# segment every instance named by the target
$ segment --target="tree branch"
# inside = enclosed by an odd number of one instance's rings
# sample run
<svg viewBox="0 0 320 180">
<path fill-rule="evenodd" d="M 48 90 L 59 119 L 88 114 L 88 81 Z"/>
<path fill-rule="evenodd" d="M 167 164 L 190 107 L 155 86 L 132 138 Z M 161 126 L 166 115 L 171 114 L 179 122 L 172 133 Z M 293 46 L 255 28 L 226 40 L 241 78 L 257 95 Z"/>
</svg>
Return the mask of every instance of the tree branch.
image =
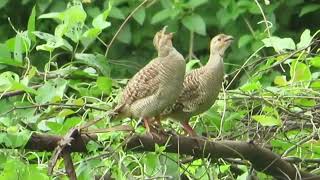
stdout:
<svg viewBox="0 0 320 180">
<path fill-rule="evenodd" d="M 206 157 L 215 159 L 222 158 L 238 158 L 250 161 L 250 162 L 256 170 L 273 176 L 279 179 L 287 179 L 287 177 L 294 179 L 301 177 L 303 179 L 320 179 L 320 176 L 315 175 L 298 170 L 288 162 L 284 160 L 278 155 L 267 149 L 261 147 L 253 143 L 237 141 L 211 141 L 182 136 L 172 136 L 167 139 L 168 141 L 165 151 L 166 152 L 176 153 L 194 156 L 196 158 Z M 43 135 L 34 133 L 29 140 L 29 142 L 25 145 L 25 149 L 41 151 L 53 151 L 59 142 L 63 137 L 51 135 Z M 155 144 L 165 145 L 167 141 L 157 141 L 148 136 L 132 135 L 125 145 L 125 150 L 142 152 L 147 151 L 154 151 Z M 72 152 L 87 152 L 82 142 L 86 143 L 91 139 L 96 139 L 96 135 L 82 135 L 83 142 L 72 141 L 70 148 Z M 0 146 L 5 147 L 2 143 Z"/>
</svg>

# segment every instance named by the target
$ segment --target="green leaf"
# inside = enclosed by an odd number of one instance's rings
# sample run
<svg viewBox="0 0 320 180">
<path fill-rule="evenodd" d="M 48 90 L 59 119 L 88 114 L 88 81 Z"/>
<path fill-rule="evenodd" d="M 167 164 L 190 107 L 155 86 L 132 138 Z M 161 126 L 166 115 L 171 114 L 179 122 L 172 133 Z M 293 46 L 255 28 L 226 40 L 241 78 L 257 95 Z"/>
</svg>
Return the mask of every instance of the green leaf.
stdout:
<svg viewBox="0 0 320 180">
<path fill-rule="evenodd" d="M 98 29 L 102 30 L 112 25 L 111 24 L 111 23 L 107 21 L 106 22 L 103 14 L 101 14 L 96 17 L 94 19 L 92 23 L 93 27 Z"/>
<path fill-rule="evenodd" d="M 281 120 L 276 118 L 272 116 L 260 115 L 255 115 L 251 117 L 258 122 L 263 126 L 280 126 L 282 122 L 281 121 Z"/>
<path fill-rule="evenodd" d="M 297 106 L 298 105 L 306 107 L 313 107 L 317 105 L 317 102 L 313 99 L 303 99 L 299 98 L 301 99 L 295 99 L 294 102 Z"/>
<path fill-rule="evenodd" d="M 35 48 L 38 50 L 42 50 L 51 52 L 55 49 L 60 47 L 67 50 L 72 51 L 73 49 L 73 48 L 67 41 L 60 37 L 54 36 L 50 34 L 38 31 L 34 31 L 33 33 L 39 38 L 46 41 L 46 44 L 39 45 Z"/>
<path fill-rule="evenodd" d="M 21 147 L 23 147 L 28 141 L 31 135 L 31 132 L 26 131 L 26 130 L 19 132 L 18 133 L 18 129 L 14 127 L 12 127 L 7 129 L 7 133 L 3 139 L 3 142 L 0 143 L 4 143 L 6 146 L 14 148 Z M 14 130 L 15 129 L 17 130 Z"/>
<path fill-rule="evenodd" d="M 59 78 L 55 79 L 52 79 L 48 81 L 41 87 L 37 90 L 38 95 L 35 98 L 36 102 L 42 104 L 49 102 L 55 102 L 58 100 L 62 99 L 65 90 L 68 82 L 67 80 Z"/>
<path fill-rule="evenodd" d="M 52 13 L 43 14 L 38 17 L 40 19 L 55 19 L 61 21 L 64 19 L 64 13 L 58 12 L 60 13 L 56 12 L 52 12 Z"/>
<path fill-rule="evenodd" d="M 310 4 L 303 6 L 303 7 L 300 12 L 299 17 L 300 17 L 311 12 L 318 11 L 316 10 L 320 9 L 320 5 L 318 4 Z"/>
<path fill-rule="evenodd" d="M 8 2 L 10 0 L 1 0 L 0 3 L 0 8 L 1 10 L 4 6 L 5 8 L 5 6 Z"/>
<path fill-rule="evenodd" d="M 23 67 L 23 65 L 21 61 L 15 60 L 11 58 L 11 53 L 8 47 L 6 46 L 8 45 L 2 44 L 0 42 L 0 64 L 10 65 L 18 67 Z"/>
<path fill-rule="evenodd" d="M 159 162 L 158 155 L 157 155 L 154 153 L 148 153 L 144 158 L 144 163 L 146 167 L 146 172 L 149 176 L 153 176 L 156 172 L 157 168 L 160 164 Z"/>
<path fill-rule="evenodd" d="M 101 30 L 101 31 L 106 28 L 110 26 L 111 24 L 110 22 L 106 21 L 107 17 L 108 17 L 112 7 L 111 2 L 110 0 L 109 2 L 108 9 L 107 9 L 102 13 L 93 19 L 92 23 L 93 27 Z"/>
<path fill-rule="evenodd" d="M 77 125 L 82 121 L 80 117 L 70 117 L 72 118 L 67 118 L 64 123 L 63 126 L 63 130 L 62 128 L 61 134 L 64 134 L 68 132 L 71 128 L 76 127 L 76 125 Z"/>
<path fill-rule="evenodd" d="M 100 54 L 96 55 L 96 56 L 92 54 L 78 53 L 76 53 L 75 56 L 76 59 L 80 60 L 80 61 L 89 65 L 95 68 L 101 72 L 104 76 L 109 76 L 110 74 L 110 68 L 107 62 L 107 61 L 106 57 Z"/>
<path fill-rule="evenodd" d="M 201 35 L 206 35 L 206 27 L 205 23 L 203 19 L 200 15 L 196 14 L 192 14 L 192 15 L 184 17 L 182 20 L 182 24 L 188 29 L 191 31 L 193 31 Z"/>
<path fill-rule="evenodd" d="M 308 29 L 306 29 L 302 34 L 300 38 L 300 42 L 297 44 L 297 48 L 300 49 L 308 47 L 312 40 L 312 38 L 310 34 L 310 30 Z"/>
<path fill-rule="evenodd" d="M 219 168 L 221 173 L 225 173 L 230 170 L 230 166 L 232 165 L 228 164 L 225 164 L 227 165 L 220 165 Z"/>
<path fill-rule="evenodd" d="M 22 62 L 23 58 L 22 54 L 23 44 L 21 36 L 20 37 L 18 33 L 15 39 L 15 46 L 14 55 L 14 59 L 15 59 L 20 62 Z"/>
<path fill-rule="evenodd" d="M 274 83 L 279 86 L 286 86 L 288 83 L 286 79 L 286 76 L 276 76 L 274 80 Z"/>
<path fill-rule="evenodd" d="M 316 90 L 320 89 L 320 80 L 315 80 L 317 81 L 312 82 L 310 85 L 311 88 L 316 89 L 318 89 Z"/>
<path fill-rule="evenodd" d="M 35 26 L 36 14 L 35 5 L 32 10 L 31 14 L 28 20 L 28 27 L 27 25 L 28 29 L 27 27 L 28 31 L 28 35 L 30 39 L 34 42 L 36 41 L 36 39 L 35 35 L 31 32 L 35 31 Z"/>
<path fill-rule="evenodd" d="M 253 82 L 249 82 L 240 87 L 241 90 L 246 91 L 252 91 L 261 89 L 262 87 L 261 83 L 259 81 L 255 81 Z"/>
<path fill-rule="evenodd" d="M 14 66 L 19 67 L 23 67 L 23 66 L 22 62 L 18 61 L 14 59 L 8 58 L 4 58 L 0 57 L 0 64 L 2 64 Z"/>
<path fill-rule="evenodd" d="M 103 92 L 108 93 L 106 94 L 110 94 L 112 89 L 112 79 L 111 79 L 107 77 L 98 77 L 97 80 L 97 85 L 99 89 Z"/>
<path fill-rule="evenodd" d="M 0 75 L 0 91 L 16 90 L 20 90 L 35 94 L 36 94 L 36 91 L 34 89 L 30 88 L 25 85 L 21 83 L 18 75 L 12 72 L 8 71 L 9 72 L 5 72 Z"/>
<path fill-rule="evenodd" d="M 200 60 L 196 60 L 198 59 L 194 60 L 189 60 L 189 61 L 186 65 L 186 72 L 190 72 L 196 64 L 200 64 Z"/>
<path fill-rule="evenodd" d="M 6 44 L 1 44 L 0 42 L 0 57 L 3 58 L 11 58 L 11 54 L 10 50 L 7 46 Z"/>
<path fill-rule="evenodd" d="M 272 47 L 274 48 L 276 52 L 282 52 L 286 50 L 294 50 L 296 49 L 294 41 L 290 38 L 280 38 L 275 36 L 271 36 L 273 37 L 263 39 L 262 41 L 266 47 Z"/>
<path fill-rule="evenodd" d="M 31 46 L 31 42 L 29 38 L 28 39 L 27 31 L 23 32 L 16 35 L 14 45 L 14 59 L 21 62 L 23 61 L 23 53 L 28 52 Z"/>
<path fill-rule="evenodd" d="M 240 48 L 246 45 L 253 40 L 253 37 L 250 35 L 244 35 L 240 37 L 238 43 L 238 47 Z"/>
<path fill-rule="evenodd" d="M 86 47 L 88 47 L 93 41 L 94 43 L 94 41 L 102 31 L 100 30 L 102 29 L 96 28 L 91 28 L 89 29 L 85 32 L 82 34 L 81 40 L 81 43 Z"/>
<path fill-rule="evenodd" d="M 115 7 L 113 7 L 110 12 L 109 15 L 111 17 L 118 19 L 125 19 L 125 16 L 119 8 Z"/>
<path fill-rule="evenodd" d="M 124 25 L 123 29 L 122 29 L 117 37 L 117 39 L 121 42 L 128 44 L 131 42 L 131 37 L 132 39 L 131 35 L 132 37 L 130 25 L 129 24 L 125 26 Z"/>
<path fill-rule="evenodd" d="M 169 9 L 164 9 L 158 12 L 153 16 L 151 20 L 151 24 L 155 24 L 165 20 L 170 17 L 171 11 L 173 10 Z"/>
<path fill-rule="evenodd" d="M 208 2 L 208 0 L 191 0 L 187 2 L 186 5 L 191 8 L 195 8 L 204 4 Z"/>
<path fill-rule="evenodd" d="M 310 60 L 310 64 L 315 67 L 320 68 L 320 56 L 316 56 L 318 57 L 315 57 Z"/>
<path fill-rule="evenodd" d="M 56 116 L 61 117 L 63 118 L 72 114 L 73 114 L 77 113 L 70 109 L 62 109 L 64 110 L 60 111 L 58 115 Z"/>
<path fill-rule="evenodd" d="M 309 67 L 306 64 L 299 62 L 297 60 L 293 62 L 290 67 L 290 71 L 291 81 L 294 82 L 301 82 L 299 81 L 306 82 L 308 84 L 310 81 L 312 77 Z"/>
<path fill-rule="evenodd" d="M 142 25 L 145 19 L 146 15 L 145 8 L 143 7 L 141 7 L 137 12 L 133 14 L 133 18 L 141 25 Z"/>
<path fill-rule="evenodd" d="M 81 3 L 75 3 L 75 4 L 71 6 L 63 12 L 61 13 L 52 13 L 48 14 L 45 16 L 39 16 L 42 18 L 55 18 L 61 20 L 61 24 L 58 25 L 55 30 L 55 34 L 57 37 L 61 37 L 64 35 L 70 38 L 72 41 L 77 42 L 79 41 L 81 37 L 85 19 L 86 19 L 86 13 L 83 8 Z M 45 49 L 47 48 L 45 47 L 41 47 Z"/>
</svg>

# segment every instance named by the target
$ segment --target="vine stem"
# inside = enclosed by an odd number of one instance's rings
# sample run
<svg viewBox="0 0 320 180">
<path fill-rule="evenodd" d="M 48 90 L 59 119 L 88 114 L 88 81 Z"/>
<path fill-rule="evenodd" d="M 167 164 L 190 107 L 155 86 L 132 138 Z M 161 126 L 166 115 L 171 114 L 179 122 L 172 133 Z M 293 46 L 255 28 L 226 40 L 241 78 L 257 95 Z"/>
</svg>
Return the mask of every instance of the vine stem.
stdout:
<svg viewBox="0 0 320 180">
<path fill-rule="evenodd" d="M 142 7 L 145 3 L 149 1 L 150 0 L 145 0 L 137 6 L 127 17 L 121 25 L 113 37 L 108 45 L 105 53 L 105 57 L 107 57 L 109 51 L 111 46 L 113 43 L 115 39 L 119 34 L 130 18 Z"/>
<path fill-rule="evenodd" d="M 255 0 L 255 2 L 257 5 L 263 17 L 265 25 L 266 25 L 266 29 L 268 33 L 269 39 L 271 36 L 271 34 L 269 28 L 270 30 L 270 27 L 268 23 L 268 21 L 261 6 L 257 0 Z"/>
</svg>

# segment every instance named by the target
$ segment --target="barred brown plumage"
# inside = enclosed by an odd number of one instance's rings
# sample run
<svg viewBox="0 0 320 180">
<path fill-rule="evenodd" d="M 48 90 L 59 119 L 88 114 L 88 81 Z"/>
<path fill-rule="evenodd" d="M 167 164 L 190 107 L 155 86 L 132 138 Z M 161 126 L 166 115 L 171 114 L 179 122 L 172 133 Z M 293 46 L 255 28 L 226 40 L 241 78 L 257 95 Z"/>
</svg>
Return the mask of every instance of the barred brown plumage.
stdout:
<svg viewBox="0 0 320 180">
<path fill-rule="evenodd" d="M 183 89 L 175 104 L 165 109 L 161 114 L 161 118 L 165 118 L 168 117 L 178 121 L 182 124 L 185 131 L 192 136 L 196 136 L 196 134 L 190 126 L 188 122 L 191 117 L 202 113 L 209 109 L 214 103 L 218 95 L 222 85 L 224 72 L 223 65 L 223 56 L 226 50 L 230 45 L 233 39 L 232 37 L 224 34 L 220 34 L 212 38 L 210 45 L 210 55 L 208 63 L 204 66 L 197 69 L 193 70 L 185 76 L 183 85 Z"/>
<path fill-rule="evenodd" d="M 133 77 L 126 86 L 123 91 L 122 97 L 116 108 L 114 110 L 119 116 L 126 117 L 142 118 L 148 123 L 148 119 L 158 115 L 167 107 L 174 104 L 182 89 L 185 72 L 185 62 L 183 56 L 172 46 L 172 33 L 165 33 L 165 28 L 156 34 L 153 41 L 154 45 L 158 52 L 158 57 L 154 59 L 137 73 Z M 145 125 L 148 129 L 148 124 Z"/>
</svg>

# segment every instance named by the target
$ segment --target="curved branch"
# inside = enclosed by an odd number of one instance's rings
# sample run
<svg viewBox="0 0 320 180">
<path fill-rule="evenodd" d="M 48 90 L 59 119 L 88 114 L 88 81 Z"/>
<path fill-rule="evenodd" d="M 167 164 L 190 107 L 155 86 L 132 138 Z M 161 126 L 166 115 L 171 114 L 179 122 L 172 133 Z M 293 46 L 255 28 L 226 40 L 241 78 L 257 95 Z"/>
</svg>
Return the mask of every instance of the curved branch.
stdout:
<svg viewBox="0 0 320 180">
<path fill-rule="evenodd" d="M 279 179 L 286 179 L 289 177 L 292 179 L 303 179 L 320 179 L 320 176 L 314 175 L 306 172 L 300 171 L 288 162 L 284 160 L 278 155 L 267 149 L 261 147 L 253 143 L 238 141 L 207 141 L 200 139 L 182 136 L 171 136 L 165 141 L 155 140 L 148 136 L 136 135 L 132 135 L 125 145 L 125 149 L 128 151 L 154 151 L 155 144 L 163 145 L 167 144 L 165 152 L 178 153 L 180 154 L 191 155 L 197 158 L 207 157 L 215 159 L 222 158 L 239 158 L 250 161 L 250 162 L 256 170 L 270 175 Z M 45 135 L 34 133 L 25 146 L 26 149 L 41 151 L 53 151 L 59 142 L 63 137 L 51 135 Z M 82 135 L 82 138 L 76 138 L 75 141 L 71 142 L 71 152 L 87 152 L 83 143 L 87 143 L 90 139 L 96 139 L 96 135 Z M 1 147 L 6 147 L 2 144 L 0 144 Z"/>
<path fill-rule="evenodd" d="M 252 143 L 243 142 L 239 141 L 205 141 L 201 139 L 194 138 L 181 136 L 172 136 L 169 140 L 165 152 L 177 153 L 184 154 L 191 155 L 195 157 L 207 157 L 216 159 L 219 158 L 239 158 L 244 159 L 250 161 L 254 168 L 258 171 L 263 172 L 277 178 L 282 179 L 287 179 L 287 177 L 294 179 L 299 178 L 300 176 L 304 179 L 320 179 L 320 176 L 316 176 L 308 173 L 297 170 L 294 166 L 284 160 L 282 160 L 280 156 L 267 149 L 261 147 Z M 155 143 L 166 145 L 162 142 L 155 142 L 151 137 L 145 136 L 137 136 L 132 137 L 128 142 L 126 148 L 127 150 L 140 151 L 154 151 Z"/>
</svg>

